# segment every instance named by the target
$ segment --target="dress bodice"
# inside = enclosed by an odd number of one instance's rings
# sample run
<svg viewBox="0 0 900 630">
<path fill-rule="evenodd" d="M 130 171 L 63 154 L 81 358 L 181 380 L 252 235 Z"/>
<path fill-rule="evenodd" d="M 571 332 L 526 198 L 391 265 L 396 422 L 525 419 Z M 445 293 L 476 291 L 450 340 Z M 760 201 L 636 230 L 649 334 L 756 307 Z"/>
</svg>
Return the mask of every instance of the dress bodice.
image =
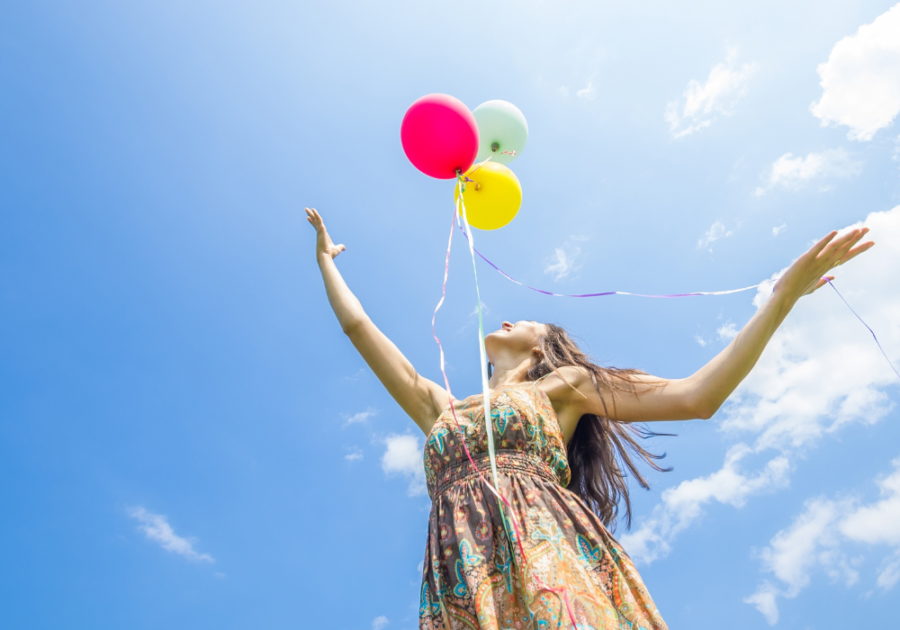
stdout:
<svg viewBox="0 0 900 630">
<path fill-rule="evenodd" d="M 539 387 L 536 381 L 501 388 L 492 393 L 490 411 L 494 445 L 498 458 L 510 453 L 527 454 L 553 476 L 555 481 L 564 487 L 568 485 L 571 476 L 566 454 L 566 448 L 555 412 L 548 397 Z M 439 417 L 427 438 L 424 456 L 424 466 L 430 495 L 434 497 L 439 479 L 451 468 L 467 462 L 465 451 L 459 441 L 458 421 L 470 454 L 477 459 L 488 451 L 482 394 L 478 394 L 453 402 L 453 408 L 449 405 Z"/>
</svg>

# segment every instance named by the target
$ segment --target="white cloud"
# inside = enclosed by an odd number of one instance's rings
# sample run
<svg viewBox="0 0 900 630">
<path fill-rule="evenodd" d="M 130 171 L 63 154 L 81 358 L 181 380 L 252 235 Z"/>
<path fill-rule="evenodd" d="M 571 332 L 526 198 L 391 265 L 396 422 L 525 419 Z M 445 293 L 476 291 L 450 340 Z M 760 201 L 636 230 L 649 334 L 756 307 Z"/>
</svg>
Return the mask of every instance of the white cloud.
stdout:
<svg viewBox="0 0 900 630">
<path fill-rule="evenodd" d="M 854 35 L 843 38 L 832 49 L 827 62 L 820 64 L 817 68 L 823 90 L 821 98 L 810 106 L 811 112 L 826 125 L 833 123 L 850 127 L 848 137 L 855 140 L 868 141 L 881 129 L 890 125 L 900 110 L 900 3 L 868 24 L 861 26 Z"/>
<path fill-rule="evenodd" d="M 749 435 L 751 440 L 731 448 L 721 469 L 664 491 L 659 504 L 634 532 L 621 537 L 627 551 L 639 561 L 650 562 L 667 554 L 676 535 L 698 519 L 704 505 L 712 501 L 738 506 L 750 497 L 788 484 L 791 464 L 799 448 L 807 452 L 824 436 L 852 423 L 873 424 L 888 413 L 893 406 L 885 390 L 896 385 L 896 378 L 866 330 L 828 286 L 811 296 L 803 297 L 774 336 L 756 366 L 723 408 L 721 428 L 728 436 Z M 877 333 L 886 352 L 896 362 L 900 355 L 900 283 L 896 282 L 896 269 L 900 268 L 900 205 L 890 211 L 871 213 L 861 225 L 868 226 L 878 246 L 836 271 L 835 283 L 855 309 Z M 749 455 L 772 451 L 779 453 L 759 470 L 740 471 L 738 463 Z M 779 272 L 763 283 L 753 301 L 759 308 L 771 292 Z M 765 608 L 768 595 L 764 592 L 757 597 Z M 885 567 L 886 583 L 893 573 Z"/>
<path fill-rule="evenodd" d="M 723 341 L 729 341 L 735 338 L 739 331 L 734 323 L 730 322 L 726 322 L 726 323 L 719 327 L 716 332 L 719 339 Z"/>
<path fill-rule="evenodd" d="M 382 615 L 375 618 L 372 623 L 372 630 L 382 630 L 390 623 L 387 617 Z"/>
<path fill-rule="evenodd" d="M 162 548 L 194 561 L 214 562 L 213 558 L 208 554 L 198 552 L 194 550 L 192 542 L 177 535 L 168 522 L 165 516 L 151 513 L 141 506 L 127 509 L 128 516 L 140 522 L 138 530 L 142 532 L 151 540 L 159 544 Z"/>
<path fill-rule="evenodd" d="M 757 196 L 763 196 L 770 188 L 779 187 L 789 190 L 798 190 L 814 180 L 848 179 L 861 173 L 862 163 L 853 159 L 844 149 L 840 148 L 816 153 L 810 153 L 805 157 L 795 156 L 791 153 L 784 154 L 775 161 L 765 177 L 765 185 L 756 189 Z M 827 191 L 828 183 L 821 188 Z"/>
<path fill-rule="evenodd" d="M 554 274 L 554 279 L 559 280 L 567 276 L 573 271 L 579 270 L 580 266 L 578 259 L 581 253 L 581 248 L 574 243 L 587 241 L 587 237 L 581 236 L 571 236 L 562 246 L 554 249 L 554 255 L 545 263 L 544 274 Z"/>
<path fill-rule="evenodd" d="M 583 99 L 588 100 L 594 100 L 596 97 L 596 87 L 591 79 L 585 88 L 576 91 L 576 96 Z"/>
<path fill-rule="evenodd" d="M 895 469 L 893 473 L 878 482 L 883 499 L 870 505 L 861 507 L 841 521 L 840 530 L 843 535 L 850 539 L 871 544 L 886 544 L 900 547 L 900 458 L 893 462 Z"/>
<path fill-rule="evenodd" d="M 423 459 L 423 446 L 418 438 L 409 434 L 399 435 L 389 435 L 385 440 L 386 449 L 382 459 L 382 469 L 389 474 L 401 474 L 409 480 L 408 496 L 417 496 L 426 493 Z"/>
<path fill-rule="evenodd" d="M 782 230 L 783 231 L 787 224 L 783 223 L 781 225 L 773 227 L 772 232 L 773 236 L 778 236 Z"/>
<path fill-rule="evenodd" d="M 355 446 L 349 453 L 344 456 L 344 459 L 349 462 L 351 462 L 363 459 L 363 454 L 362 450 Z"/>
<path fill-rule="evenodd" d="M 732 50 L 725 61 L 714 66 L 704 84 L 694 79 L 690 81 L 681 99 L 668 103 L 664 118 L 669 124 L 671 132 L 675 138 L 683 137 L 709 126 L 717 117 L 730 115 L 737 102 L 746 92 L 746 86 L 749 78 L 756 71 L 756 64 L 746 63 L 739 68 L 735 68 L 736 51 Z"/>
<path fill-rule="evenodd" d="M 771 459 L 761 471 L 754 475 L 746 475 L 739 471 L 739 462 L 753 451 L 746 445 L 739 444 L 729 449 L 722 468 L 707 476 L 684 481 L 675 487 L 666 489 L 662 494 L 661 503 L 655 507 L 650 517 L 644 521 L 636 531 L 623 534 L 620 538 L 626 551 L 638 561 L 649 563 L 669 553 L 672 541 L 679 533 L 698 520 L 703 514 L 703 507 L 712 501 L 741 508 L 750 496 L 785 485 L 789 468 L 788 460 L 781 455 Z"/>
<path fill-rule="evenodd" d="M 358 412 L 347 418 L 344 424 L 345 427 L 354 424 L 366 422 L 368 419 L 377 415 L 377 411 L 372 409 L 368 409 L 362 412 Z"/>
<path fill-rule="evenodd" d="M 717 240 L 731 236 L 734 232 L 726 229 L 724 224 L 717 219 L 699 240 L 698 239 L 697 248 L 698 249 L 708 248 L 711 253 L 712 249 L 711 245 Z"/>
<path fill-rule="evenodd" d="M 749 604 L 754 604 L 771 626 L 778 622 L 779 616 L 776 599 L 778 595 L 778 590 L 769 583 L 763 583 L 753 595 L 746 597 L 743 601 Z"/>
<path fill-rule="evenodd" d="M 810 583 L 813 570 L 821 567 L 833 581 L 842 580 L 848 588 L 859 581 L 858 560 L 848 559 L 841 547 L 846 541 L 876 545 L 887 545 L 895 547 L 895 551 L 886 558 L 877 578 L 877 585 L 884 590 L 890 590 L 900 578 L 900 458 L 893 461 L 894 471 L 879 481 L 882 499 L 865 506 L 852 499 L 833 500 L 818 498 L 807 502 L 803 511 L 789 527 L 777 533 L 761 554 L 765 570 L 773 574 L 782 585 L 777 586 L 765 581 L 758 588 L 756 592 L 744 601 L 755 605 L 771 625 L 778 621 L 777 597 L 794 598 Z"/>
<path fill-rule="evenodd" d="M 775 624 L 779 619 L 776 597 L 794 598 L 810 583 L 810 573 L 817 564 L 827 564 L 833 561 L 833 548 L 838 544 L 832 527 L 839 514 L 840 506 L 832 501 L 819 499 L 807 503 L 804 510 L 787 529 L 778 532 L 761 554 L 766 570 L 774 574 L 785 586 L 780 588 L 764 581 L 755 593 L 743 600 L 756 606 L 770 624 Z"/>
<path fill-rule="evenodd" d="M 877 585 L 885 590 L 890 590 L 900 579 L 900 549 L 885 562 L 884 567 L 880 573 L 877 580 Z"/>
<path fill-rule="evenodd" d="M 707 345 L 707 341 L 700 336 L 695 334 L 694 338 L 697 343 L 702 347 L 704 347 Z"/>
</svg>

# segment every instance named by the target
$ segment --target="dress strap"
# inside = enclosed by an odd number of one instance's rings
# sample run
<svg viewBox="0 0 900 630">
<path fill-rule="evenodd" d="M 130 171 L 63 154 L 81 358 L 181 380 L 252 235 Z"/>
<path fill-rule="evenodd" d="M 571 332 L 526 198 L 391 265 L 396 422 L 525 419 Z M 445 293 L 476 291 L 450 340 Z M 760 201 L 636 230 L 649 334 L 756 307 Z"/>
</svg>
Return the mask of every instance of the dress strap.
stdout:
<svg viewBox="0 0 900 630">
<path fill-rule="evenodd" d="M 553 374 L 555 372 L 550 372 L 532 381 L 533 384 L 537 384 L 545 378 Z"/>
</svg>

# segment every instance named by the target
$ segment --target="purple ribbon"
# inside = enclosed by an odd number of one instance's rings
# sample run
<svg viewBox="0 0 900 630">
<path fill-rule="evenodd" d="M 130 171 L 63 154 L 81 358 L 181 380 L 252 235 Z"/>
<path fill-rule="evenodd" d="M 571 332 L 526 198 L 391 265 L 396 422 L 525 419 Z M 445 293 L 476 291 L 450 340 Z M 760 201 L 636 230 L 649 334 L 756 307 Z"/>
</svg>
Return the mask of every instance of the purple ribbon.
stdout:
<svg viewBox="0 0 900 630">
<path fill-rule="evenodd" d="M 621 295 L 638 297 L 664 299 L 700 296 L 719 295 L 724 295 L 742 292 L 758 288 L 759 284 L 738 289 L 722 291 L 702 292 L 695 292 L 675 294 L 658 295 L 652 294 L 643 294 L 620 291 L 608 291 L 595 293 L 579 294 L 561 294 L 533 287 L 522 282 L 512 277 L 487 258 L 479 251 L 473 248 L 476 254 L 489 265 L 510 281 L 533 291 L 543 294 L 556 297 L 580 298 L 599 297 L 613 295 Z M 458 224 L 463 234 L 468 240 L 468 236 L 462 226 Z"/>
<path fill-rule="evenodd" d="M 848 308 L 867 329 L 871 334 L 876 344 L 887 362 L 896 375 L 900 378 L 900 374 L 887 354 L 881 345 L 875 333 L 854 309 L 850 305 L 847 301 L 834 285 L 831 280 L 826 277 L 824 278 Z"/>
<path fill-rule="evenodd" d="M 642 294 L 619 291 L 611 291 L 582 294 L 561 294 L 533 287 L 522 282 L 512 277 L 473 247 L 473 251 L 483 260 L 504 277 L 514 283 L 539 293 L 550 296 L 559 297 L 580 298 L 599 297 L 613 295 L 622 295 L 638 297 L 663 299 L 715 295 L 724 295 L 736 293 L 758 288 L 759 284 L 734 290 L 657 295 L 653 294 Z M 900 373 L 895 366 L 883 348 L 874 331 L 851 306 L 830 280 L 823 277 L 857 319 L 865 326 L 872 336 L 881 353 L 895 374 L 900 378 Z M 457 216 L 457 224 L 468 241 L 468 237 Z"/>
</svg>

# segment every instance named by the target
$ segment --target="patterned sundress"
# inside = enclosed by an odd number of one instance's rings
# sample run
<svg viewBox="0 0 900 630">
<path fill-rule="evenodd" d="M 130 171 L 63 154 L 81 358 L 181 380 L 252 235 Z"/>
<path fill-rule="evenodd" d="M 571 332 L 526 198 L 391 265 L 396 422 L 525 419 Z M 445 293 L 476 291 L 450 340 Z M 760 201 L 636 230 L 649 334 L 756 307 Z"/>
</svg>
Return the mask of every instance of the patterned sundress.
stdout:
<svg viewBox="0 0 900 630">
<path fill-rule="evenodd" d="M 572 628 L 571 620 L 561 590 L 565 589 L 579 630 L 623 629 L 634 630 L 667 630 L 631 559 L 581 499 L 565 488 L 571 480 L 565 445 L 551 402 L 535 381 L 499 389 L 491 395 L 491 414 L 500 492 L 512 505 L 526 555 L 522 558 L 514 527 L 502 519 L 497 500 L 466 458 L 449 405 L 438 419 L 426 441 L 424 460 L 427 483 L 432 503 L 419 612 L 419 630 Z M 481 394 L 453 403 L 466 444 L 478 468 L 491 478 Z"/>
</svg>

